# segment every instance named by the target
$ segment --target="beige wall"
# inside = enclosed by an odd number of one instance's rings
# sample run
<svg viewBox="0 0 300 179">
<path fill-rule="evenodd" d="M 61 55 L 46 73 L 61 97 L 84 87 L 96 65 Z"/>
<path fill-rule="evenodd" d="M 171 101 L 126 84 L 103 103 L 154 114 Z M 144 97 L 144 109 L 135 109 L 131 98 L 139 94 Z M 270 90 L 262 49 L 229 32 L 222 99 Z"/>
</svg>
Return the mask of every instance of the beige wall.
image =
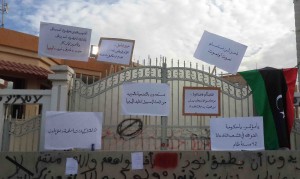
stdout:
<svg viewBox="0 0 300 179">
<path fill-rule="evenodd" d="M 31 153 L 0 153 L 0 178 L 32 178 L 55 179 L 63 178 L 74 179 L 98 179 L 107 178 L 124 179 L 141 178 L 146 179 L 150 178 L 191 179 L 197 178 L 202 179 L 206 178 L 215 179 L 239 179 L 288 178 L 299 178 L 300 174 L 300 162 L 299 164 L 300 153 L 296 151 L 272 151 L 250 152 L 217 152 L 195 151 L 175 152 L 171 153 L 167 152 L 143 152 L 143 158 L 144 168 L 139 170 L 132 170 L 131 152 L 110 152 L 106 151 L 98 152 L 53 152 Z M 77 175 L 69 176 L 65 176 L 66 162 L 67 157 L 77 159 L 78 169 Z"/>
<path fill-rule="evenodd" d="M 33 65 L 45 68 L 45 69 L 49 70 L 51 65 L 59 64 L 60 61 L 47 58 L 40 58 L 38 55 L 38 37 L 36 36 L 31 35 L 11 30 L 3 28 L 0 28 L 0 60 L 4 60 L 16 62 Z"/>
<path fill-rule="evenodd" d="M 27 51 L 25 50 L 19 49 L 3 46 L 0 45 L 0 60 L 10 61 L 13 62 L 36 66 L 41 67 L 47 70 L 50 70 L 51 65 L 53 65 L 58 64 L 48 59 L 42 58 L 39 57 L 36 52 Z"/>
<path fill-rule="evenodd" d="M 95 61 L 97 60 L 93 58 L 89 58 L 88 62 L 72 60 L 66 60 L 56 59 L 44 57 L 38 57 L 38 42 L 39 38 L 36 36 L 2 28 L 0 28 L 0 60 L 4 60 L 9 61 L 31 65 L 33 65 L 44 68 L 50 71 L 50 67 L 54 65 L 67 65 L 74 69 L 75 73 L 80 74 L 91 76 L 99 76 L 104 77 L 111 72 L 111 64 L 109 63 Z M 115 71 L 119 70 L 120 65 L 113 64 L 117 68 L 113 70 Z"/>
<path fill-rule="evenodd" d="M 25 50 L 13 48 L 1 45 L 0 46 L 0 60 L 7 61 L 29 65 L 38 66 L 36 67 L 41 67 L 49 71 L 51 71 L 50 69 L 51 65 L 55 65 L 55 62 L 51 60 L 43 58 L 39 58 L 37 54 L 37 53 Z M 38 78 L 33 75 L 23 74 L 25 75 L 19 74 L 21 73 L 7 72 L 2 74 L 2 75 L 19 78 L 21 79 L 25 79 L 26 83 L 25 88 L 30 89 L 40 89 L 41 85 L 47 86 L 49 87 L 52 85 L 48 82 L 47 78 Z"/>
</svg>

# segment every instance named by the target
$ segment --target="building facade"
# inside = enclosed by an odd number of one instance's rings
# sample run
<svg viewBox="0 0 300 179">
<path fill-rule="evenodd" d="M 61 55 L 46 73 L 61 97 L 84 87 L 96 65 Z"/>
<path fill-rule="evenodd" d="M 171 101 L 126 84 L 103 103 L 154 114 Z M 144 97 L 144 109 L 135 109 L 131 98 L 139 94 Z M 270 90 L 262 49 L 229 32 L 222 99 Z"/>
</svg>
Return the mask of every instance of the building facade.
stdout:
<svg viewBox="0 0 300 179">
<path fill-rule="evenodd" d="M 108 63 L 99 62 L 94 58 L 89 58 L 88 62 L 71 60 L 53 59 L 55 58 L 42 57 L 38 55 L 38 45 L 39 37 L 3 28 L 0 28 L 0 78 L 4 80 L 13 82 L 13 89 L 47 89 L 51 88 L 51 82 L 47 78 L 48 74 L 53 73 L 50 68 L 55 65 L 66 65 L 72 68 L 75 72 L 77 76 L 83 77 L 83 79 L 87 79 L 89 77 L 97 77 L 97 79 L 107 76 L 107 74 L 120 70 L 121 66 Z"/>
</svg>

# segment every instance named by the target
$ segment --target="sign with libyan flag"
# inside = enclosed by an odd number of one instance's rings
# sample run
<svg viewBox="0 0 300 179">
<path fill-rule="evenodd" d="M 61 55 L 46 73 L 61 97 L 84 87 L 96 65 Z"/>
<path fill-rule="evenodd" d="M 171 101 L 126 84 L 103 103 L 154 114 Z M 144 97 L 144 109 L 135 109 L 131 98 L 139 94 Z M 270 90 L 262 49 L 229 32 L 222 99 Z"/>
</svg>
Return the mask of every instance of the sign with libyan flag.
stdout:
<svg viewBox="0 0 300 179">
<path fill-rule="evenodd" d="M 292 127 L 294 120 L 294 109 L 293 102 L 294 92 L 297 74 L 297 68 L 280 69 L 276 69 L 268 67 L 263 69 L 246 71 L 240 73 L 247 82 L 251 88 L 253 93 L 253 98 L 256 112 L 258 116 L 263 116 L 264 126 L 264 132 L 265 150 L 272 150 L 282 148 L 290 148 L 290 135 Z"/>
</svg>

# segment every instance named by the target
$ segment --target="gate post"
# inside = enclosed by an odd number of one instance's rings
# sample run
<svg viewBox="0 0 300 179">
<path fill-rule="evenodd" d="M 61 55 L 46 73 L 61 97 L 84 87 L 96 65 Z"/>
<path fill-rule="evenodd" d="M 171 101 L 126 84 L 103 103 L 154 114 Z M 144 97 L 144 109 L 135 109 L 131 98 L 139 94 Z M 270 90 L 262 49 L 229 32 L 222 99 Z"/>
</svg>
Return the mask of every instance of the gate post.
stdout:
<svg viewBox="0 0 300 179">
<path fill-rule="evenodd" d="M 52 81 L 52 85 L 51 96 L 50 105 L 49 109 L 52 111 L 67 111 L 68 107 L 68 99 L 69 85 L 70 87 L 72 81 L 72 77 L 74 73 L 73 69 L 65 65 L 59 65 L 55 66 L 52 66 L 51 69 L 54 73 L 55 74 L 50 74 L 48 75 L 48 79 Z M 40 151 L 44 151 L 45 125 L 45 119 L 46 115 L 44 109 L 42 110 L 44 111 L 42 115 L 40 134 Z"/>
<path fill-rule="evenodd" d="M 161 119 L 161 150 L 167 150 L 168 143 L 167 134 L 167 125 L 168 117 L 166 116 L 162 116 Z M 166 83 L 168 82 L 167 77 L 168 73 L 167 75 L 167 68 L 166 59 L 167 58 L 163 59 L 163 62 L 161 72 L 161 83 Z"/>
<path fill-rule="evenodd" d="M 51 67 L 51 69 L 54 73 L 55 74 L 50 74 L 48 75 L 48 79 L 52 81 L 52 88 L 51 101 L 51 105 L 50 109 L 53 111 L 67 111 L 68 107 L 68 96 L 69 88 L 74 71 L 73 69 L 65 65 L 59 65 Z"/>
<path fill-rule="evenodd" d="M 9 151 L 10 139 L 9 141 L 10 134 L 9 136 L 10 122 L 9 120 L 6 116 L 4 119 L 3 132 L 2 139 L 2 143 L 1 142 L 0 145 L 1 149 L 0 152 L 7 152 Z M 2 147 L 1 147 L 1 143 L 2 145 Z"/>
</svg>

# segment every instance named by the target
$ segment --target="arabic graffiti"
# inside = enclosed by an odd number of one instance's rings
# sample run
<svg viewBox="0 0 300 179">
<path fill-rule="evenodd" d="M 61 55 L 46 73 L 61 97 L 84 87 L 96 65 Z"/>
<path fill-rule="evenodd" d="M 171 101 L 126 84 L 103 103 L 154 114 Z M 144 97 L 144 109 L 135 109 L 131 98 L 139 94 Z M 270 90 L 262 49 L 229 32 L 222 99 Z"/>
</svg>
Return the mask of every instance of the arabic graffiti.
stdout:
<svg viewBox="0 0 300 179">
<path fill-rule="evenodd" d="M 287 151 L 239 152 L 183 151 L 185 152 L 151 152 L 153 151 L 143 152 L 143 169 L 135 170 L 131 169 L 132 163 L 130 152 L 104 152 L 53 152 L 31 153 L 0 153 L 1 178 L 14 178 L 25 179 L 30 178 L 57 179 L 61 178 L 76 179 L 99 179 L 97 178 L 110 179 L 114 178 L 123 179 L 127 179 L 131 178 L 142 179 L 158 178 L 165 179 L 169 178 L 180 179 L 212 178 L 225 179 L 257 178 L 259 179 L 268 178 L 293 179 L 300 175 L 300 165 L 298 162 L 300 158 L 299 152 L 295 151 Z M 77 174 L 65 176 L 65 172 L 66 158 L 72 158 L 76 160 L 78 164 L 78 169 Z"/>
<path fill-rule="evenodd" d="M 2 101 L 6 104 L 12 104 L 29 103 L 37 103 L 44 97 L 41 95 L 9 95 L 5 97 L 3 96 L 0 97 L 0 103 L 3 99 L 5 101 Z M 7 99 L 4 99 L 5 98 Z"/>
<path fill-rule="evenodd" d="M 24 171 L 31 176 L 33 176 L 33 173 L 24 167 L 22 166 L 23 156 L 21 156 L 22 160 L 21 159 L 21 164 L 20 164 L 8 156 L 4 157 L 9 161 L 15 165 L 20 169 Z"/>
<path fill-rule="evenodd" d="M 210 139 L 209 137 L 199 136 L 197 134 L 193 133 L 190 136 L 192 148 L 191 146 L 192 151 L 193 150 L 209 150 L 210 148 Z"/>
<path fill-rule="evenodd" d="M 187 143 L 191 142 L 191 150 L 210 150 L 210 139 L 205 131 L 194 130 L 179 128 L 168 129 L 168 133 L 171 134 L 167 136 L 167 143 L 158 143 L 160 142 L 151 143 L 159 137 L 157 131 L 152 128 L 143 125 L 142 120 L 138 119 L 126 119 L 117 125 L 117 130 L 113 130 L 109 127 L 104 127 L 102 134 L 103 148 L 104 150 L 107 146 L 109 149 L 118 150 L 121 146 L 125 151 L 129 145 L 137 149 L 145 145 L 149 146 L 149 150 L 159 150 L 163 147 L 169 150 L 177 150 L 184 149 Z M 203 134 L 199 134 L 203 131 Z M 127 149 L 130 150 L 130 148 Z"/>
</svg>

